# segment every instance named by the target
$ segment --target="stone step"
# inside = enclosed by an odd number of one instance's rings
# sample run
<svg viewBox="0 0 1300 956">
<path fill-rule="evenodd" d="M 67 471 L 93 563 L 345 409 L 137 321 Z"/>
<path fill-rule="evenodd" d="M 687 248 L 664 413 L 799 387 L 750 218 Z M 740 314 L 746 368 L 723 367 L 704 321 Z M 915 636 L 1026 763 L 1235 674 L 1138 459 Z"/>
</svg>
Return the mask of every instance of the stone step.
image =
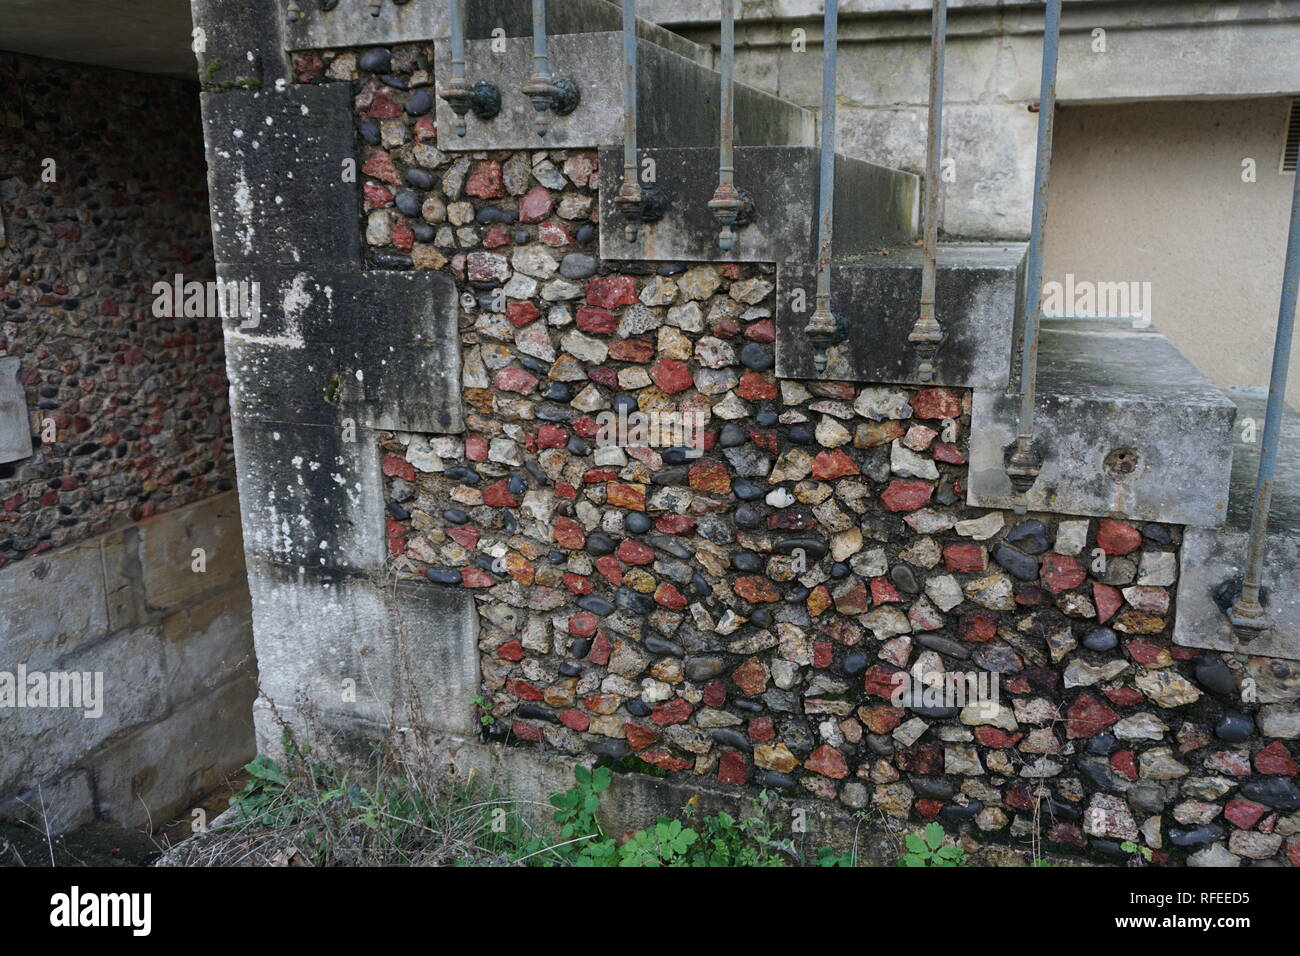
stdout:
<svg viewBox="0 0 1300 956">
<path fill-rule="evenodd" d="M 818 375 L 814 360 L 815 349 L 803 331 L 815 307 L 816 268 L 808 258 L 778 266 L 776 371 L 779 377 L 918 385 L 916 351 L 908 344 L 908 335 L 918 315 L 923 253 L 917 245 L 883 247 L 875 253 L 836 260 L 831 269 L 832 309 L 849 323 L 845 342 L 829 348 L 826 372 Z M 1010 378 L 1013 333 L 1022 296 L 1024 244 L 941 244 L 937 250 L 936 313 L 948 336 L 935 361 L 935 385 L 1004 389 Z M 858 218 L 873 207 L 849 190 L 841 200 L 854 203 Z"/>
<path fill-rule="evenodd" d="M 735 229 L 735 245 L 724 253 L 718 246 L 719 227 L 707 205 L 718 183 L 718 148 L 649 148 L 640 151 L 643 162 L 652 160 L 656 183 L 670 198 L 669 210 L 659 222 L 642 224 L 634 241 L 626 240 L 623 217 L 613 202 L 623 176 L 621 147 L 605 147 L 600 154 L 600 257 L 614 260 L 768 262 L 816 259 L 819 151 L 810 146 L 748 146 L 735 149 L 735 183 L 751 194 L 756 205 L 752 223 Z M 912 241 L 918 234 L 919 178 L 913 174 L 838 155 L 836 161 L 835 254 L 845 256 Z"/>
<path fill-rule="evenodd" d="M 319 11 L 314 4 L 299 4 L 304 16 L 292 22 L 282 15 L 284 49 L 289 52 L 330 48 L 387 45 L 449 37 L 449 8 L 445 0 L 400 4 L 384 4 L 378 16 L 371 16 L 367 3 L 342 3 L 329 11 Z M 466 4 L 466 37 L 470 41 L 491 39 L 497 29 L 506 37 L 532 37 L 531 0 L 473 0 Z M 607 0 L 564 0 L 547 4 L 547 35 L 621 31 L 622 25 L 621 7 Z M 712 51 L 647 20 L 637 19 L 638 37 L 704 65 L 712 63 Z M 279 0 L 282 14 L 290 0 Z"/>
<path fill-rule="evenodd" d="M 1043 470 L 1028 496 L 1028 510 L 1091 516 L 1107 516 L 1209 527 L 1221 525 L 1226 517 L 1232 454 L 1233 404 L 1154 328 L 1135 329 L 1130 321 L 1110 320 L 1049 319 L 1041 324 L 1035 434 Z M 1015 441 L 1019 398 L 1003 390 L 977 389 L 973 395 L 968 503 L 989 508 L 1011 508 L 1017 500 L 1004 471 L 1005 450 Z"/>
<path fill-rule="evenodd" d="M 1263 580 L 1274 628 L 1239 646 L 1219 601 L 1229 603 L 1222 585 L 1241 577 L 1244 568 L 1265 414 L 1266 389 L 1232 388 L 1225 393 L 1236 406 L 1231 484 L 1225 524 L 1221 529 L 1187 528 L 1181 555 L 1175 642 L 1181 645 L 1223 651 L 1243 651 L 1258 657 L 1300 660 L 1300 413 L 1289 407 L 1285 410 L 1265 553 Z M 1257 689 L 1262 690 L 1278 677 L 1271 665 L 1266 676 L 1257 676 Z M 1292 695 L 1300 694 L 1300 667 L 1292 667 Z"/>
<path fill-rule="evenodd" d="M 466 42 L 466 74 L 470 84 L 486 79 L 499 87 L 502 97 L 501 113 L 486 122 L 469 115 L 465 137 L 456 134 L 456 116 L 444 99 L 437 98 L 438 147 L 444 151 L 573 148 L 622 144 L 624 116 L 622 32 L 610 30 L 605 32 L 563 33 L 549 37 L 551 75 L 570 77 L 579 87 L 580 101 L 568 116 L 551 115 L 549 132 L 544 139 L 537 134 L 533 104 L 520 90 L 532 74 L 531 36 L 507 36 L 499 40 L 471 39 Z M 664 45 L 638 38 L 638 146 L 717 146 L 719 136 L 720 80 L 718 72 Z M 815 124 L 812 112 L 740 82 L 735 86 L 736 145 L 807 145 L 813 143 Z M 435 76 L 440 86 L 450 74 L 450 39 L 438 39 L 435 44 Z"/>
</svg>

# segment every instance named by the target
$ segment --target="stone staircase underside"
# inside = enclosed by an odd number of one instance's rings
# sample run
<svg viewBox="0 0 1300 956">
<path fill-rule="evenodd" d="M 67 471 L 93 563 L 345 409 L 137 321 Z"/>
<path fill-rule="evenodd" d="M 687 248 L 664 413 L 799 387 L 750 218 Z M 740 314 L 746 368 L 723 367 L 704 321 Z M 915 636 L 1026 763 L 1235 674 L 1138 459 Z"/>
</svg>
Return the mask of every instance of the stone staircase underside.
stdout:
<svg viewBox="0 0 1300 956">
<path fill-rule="evenodd" d="M 1232 404 L 1154 328 L 1134 329 L 1128 321 L 1053 319 L 1041 323 L 1035 440 L 1044 461 L 1041 474 L 1028 495 L 1028 510 L 1095 516 L 1110 516 L 1210 527 L 1221 525 L 1226 514 L 1231 457 Z M 998 390 L 979 390 L 973 400 L 969 503 L 992 508 L 1011 508 L 1017 500 L 1004 471 L 1006 451 L 1015 440 L 1019 403 L 1017 396 Z"/>
<path fill-rule="evenodd" d="M 1285 412 L 1263 573 L 1269 611 L 1276 625 L 1247 643 L 1239 645 L 1219 602 L 1227 599 L 1220 589 L 1224 582 L 1240 578 L 1244 567 L 1267 397 L 1264 390 L 1236 388 L 1226 392 L 1237 408 L 1237 425 L 1234 429 L 1232 480 L 1225 525 L 1221 529 L 1187 528 L 1181 558 L 1178 607 L 1174 639 L 1180 645 L 1225 651 L 1240 651 L 1255 656 L 1300 660 L 1300 412 L 1288 407 Z M 1242 440 L 1247 418 L 1254 421 L 1254 442 Z M 1294 676 L 1300 681 L 1300 668 Z"/>
</svg>

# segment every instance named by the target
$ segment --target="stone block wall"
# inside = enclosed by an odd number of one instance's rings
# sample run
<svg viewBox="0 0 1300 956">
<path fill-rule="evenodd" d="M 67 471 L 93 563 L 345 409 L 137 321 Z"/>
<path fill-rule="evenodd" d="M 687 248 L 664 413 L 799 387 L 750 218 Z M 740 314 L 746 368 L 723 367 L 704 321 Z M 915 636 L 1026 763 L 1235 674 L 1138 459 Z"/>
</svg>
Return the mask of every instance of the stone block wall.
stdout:
<svg viewBox="0 0 1300 956">
<path fill-rule="evenodd" d="M 234 462 L 220 319 L 215 313 L 155 315 L 154 282 L 209 281 L 214 273 L 196 84 L 0 53 L 0 358 L 17 365 L 14 427 L 31 434 L 32 454 L 0 462 L 0 673 L 69 672 L 103 675 L 103 714 L 93 718 L 74 708 L 0 706 L 0 816 L 45 817 L 57 833 L 97 816 L 123 826 L 158 825 L 241 766 L 254 752 L 250 708 L 255 689 L 248 593 L 233 482 Z"/>
<path fill-rule="evenodd" d="M 914 824 L 936 817 L 972 843 L 1046 844 L 1050 852 L 1121 862 L 1126 839 L 1147 844 L 1160 864 L 1228 865 L 1300 863 L 1300 791 L 1296 790 L 1297 686 L 1267 660 L 1199 652 L 1172 644 L 1179 526 L 1002 512 L 964 506 L 971 394 L 961 390 L 775 379 L 772 267 L 604 262 L 596 258 L 596 154 L 587 150 L 449 154 L 434 149 L 428 50 L 416 45 L 386 51 L 301 53 L 293 61 L 298 83 L 352 83 L 367 261 L 371 268 L 449 272 L 459 285 L 466 432 L 461 436 L 379 431 L 390 572 L 411 585 L 471 594 L 478 606 L 480 666 L 492 717 L 486 739 L 720 788 L 771 788 Z M 599 413 L 617 411 L 697 411 L 708 421 L 700 457 L 681 447 L 610 446 L 600 440 Z M 890 702 L 900 674 L 997 674 L 1000 700 L 993 709 Z"/>
</svg>

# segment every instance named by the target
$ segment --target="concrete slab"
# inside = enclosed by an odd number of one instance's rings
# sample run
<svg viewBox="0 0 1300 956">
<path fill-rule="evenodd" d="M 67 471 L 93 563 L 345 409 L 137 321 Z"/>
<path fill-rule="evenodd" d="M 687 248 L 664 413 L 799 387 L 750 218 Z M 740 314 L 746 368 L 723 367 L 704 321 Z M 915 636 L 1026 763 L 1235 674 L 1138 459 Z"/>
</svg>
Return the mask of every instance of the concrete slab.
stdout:
<svg viewBox="0 0 1300 956">
<path fill-rule="evenodd" d="M 503 101 L 500 114 L 487 122 L 468 116 L 466 137 L 455 133 L 455 115 L 444 100 L 437 98 L 438 148 L 447 151 L 590 147 L 623 142 L 623 89 L 622 36 L 620 32 L 561 34 L 550 39 L 551 73 L 573 77 L 581 90 L 579 106 L 567 116 L 553 116 L 545 141 L 537 137 L 534 106 L 519 90 L 531 75 L 531 39 L 508 37 L 494 48 L 487 40 L 466 43 L 466 73 L 471 84 L 486 78 L 500 87 Z M 695 61 L 650 42 L 638 41 L 638 144 L 647 147 L 716 146 L 719 133 L 719 75 Z M 738 82 L 735 93 L 736 145 L 811 145 L 814 133 L 813 113 Z M 437 77 L 450 75 L 450 40 L 437 40 L 435 47 Z"/>
<path fill-rule="evenodd" d="M 1268 611 L 1276 626 L 1244 644 L 1238 643 L 1225 614 L 1214 598 L 1216 589 L 1227 581 L 1240 578 L 1244 570 L 1257 471 L 1263 433 L 1267 395 L 1264 389 L 1233 388 L 1226 392 L 1237 408 L 1227 520 L 1222 530 L 1187 529 L 1180 558 L 1180 578 L 1174 640 L 1180 645 L 1225 651 L 1243 652 L 1262 657 L 1300 660 L 1300 413 L 1288 407 L 1284 416 L 1262 582 L 1268 593 Z"/>
<path fill-rule="evenodd" d="M 140 551 L 140 582 L 146 607 L 150 610 L 171 608 L 190 601 L 203 593 L 240 580 L 244 574 L 244 555 L 240 532 L 239 502 L 234 494 L 209 498 L 177 511 L 168 512 L 138 524 Z M 203 549 L 202 571 L 196 570 L 194 549 Z"/>
<path fill-rule="evenodd" d="M 779 377 L 891 383 L 918 383 L 916 353 L 906 339 L 919 313 L 922 253 L 916 246 L 889 248 L 886 255 L 863 256 L 834 263 L 831 271 L 832 307 L 849 322 L 849 338 L 828 350 L 827 372 L 817 375 L 813 345 L 802 332 L 815 306 L 816 270 L 808 263 L 778 267 L 776 371 Z M 935 384 L 992 389 L 1005 388 L 1010 376 L 1013 334 L 1022 298 L 1024 245 L 947 244 L 939 246 L 937 258 L 936 315 L 949 336 L 935 360 Z M 797 289 L 802 289 L 803 312 L 794 311 Z"/>
<path fill-rule="evenodd" d="M 1028 496 L 1028 510 L 1082 515 L 1118 517 L 1208 527 L 1221 525 L 1226 515 L 1232 448 L 1233 405 L 1154 328 L 1139 330 L 1124 322 L 1099 320 L 1048 320 L 1043 323 L 1040 345 L 1035 436 L 1043 461 L 1042 472 Z M 1016 499 L 1004 470 L 1005 451 L 1015 440 L 1019 398 L 999 390 L 978 389 L 973 401 L 968 504 L 1008 509 Z M 1121 458 L 1129 461 L 1129 470 L 1114 468 Z"/>
<path fill-rule="evenodd" d="M 33 453 L 30 417 L 25 398 L 25 391 L 18 378 L 22 359 L 17 356 L 0 356 L 0 464 L 30 457 Z"/>
<path fill-rule="evenodd" d="M 735 150 L 736 185 L 754 195 L 756 212 L 751 224 L 737 229 L 734 249 L 722 253 L 717 243 L 719 227 L 707 205 L 717 185 L 718 151 L 714 148 L 647 148 L 640 155 L 655 162 L 656 184 L 670 194 L 672 204 L 662 220 L 642 225 L 635 240 L 626 241 L 623 218 L 613 200 L 623 176 L 621 146 L 600 150 L 600 247 L 602 259 L 689 261 L 779 262 L 789 260 L 816 260 L 819 153 L 813 146 L 750 146 Z M 836 156 L 835 255 L 846 256 L 912 241 L 918 235 L 920 182 L 917 176 L 852 158 Z"/>
<path fill-rule="evenodd" d="M 337 83 L 316 86 L 294 84 L 281 92 L 269 90 L 201 94 L 205 138 L 214 255 L 217 262 L 295 265 L 299 266 L 356 263 L 361 255 L 356 182 L 344 182 L 344 160 L 356 160 L 349 84 Z"/>
</svg>

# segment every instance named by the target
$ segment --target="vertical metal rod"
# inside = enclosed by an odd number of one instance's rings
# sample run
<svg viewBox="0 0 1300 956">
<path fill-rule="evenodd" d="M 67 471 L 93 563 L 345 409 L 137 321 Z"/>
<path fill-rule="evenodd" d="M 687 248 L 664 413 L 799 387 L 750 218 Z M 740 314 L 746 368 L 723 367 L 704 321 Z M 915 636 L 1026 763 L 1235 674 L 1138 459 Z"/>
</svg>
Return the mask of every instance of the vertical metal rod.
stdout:
<svg viewBox="0 0 1300 956">
<path fill-rule="evenodd" d="M 1043 44 L 1034 189 L 1024 308 L 1025 321 L 1020 380 L 1020 408 L 1016 448 L 1007 465 L 1007 473 L 1020 498 L 1015 510 L 1022 513 L 1025 506 L 1024 499 L 1041 470 L 1041 457 L 1032 446 L 1034 423 L 1043 265 L 1043 238 L 1047 209 L 1047 190 L 1052 151 L 1061 9 L 1061 0 L 1047 0 Z"/>
<path fill-rule="evenodd" d="M 638 179 L 636 134 L 637 118 L 637 65 L 636 0 L 623 0 L 624 95 L 625 99 L 624 132 L 624 175 L 616 201 L 626 215 L 625 236 L 628 242 L 635 240 L 638 230 L 636 217 L 644 196 Z"/>
<path fill-rule="evenodd" d="M 533 74 L 529 85 L 549 92 L 551 81 L 546 30 L 546 0 L 532 0 L 533 44 Z M 549 126 L 548 114 L 550 107 L 550 97 L 545 95 L 534 98 L 538 136 L 545 136 Z"/>
<path fill-rule="evenodd" d="M 909 341 L 919 354 L 918 377 L 922 383 L 931 383 L 934 377 L 933 360 L 946 335 L 936 317 L 935 302 L 936 297 L 937 245 L 941 184 L 942 121 L 947 11 L 947 0 L 933 0 L 930 54 L 930 77 L 926 176 L 925 181 L 925 219 L 923 237 L 923 262 L 919 316 L 909 335 Z"/>
<path fill-rule="evenodd" d="M 466 74 L 465 65 L 465 29 L 463 20 L 461 0 L 450 0 L 450 19 L 452 70 L 453 78 L 464 80 Z"/>
<path fill-rule="evenodd" d="M 826 349 L 835 339 L 840 325 L 831 310 L 830 276 L 833 236 L 834 178 L 836 115 L 836 79 L 838 24 L 838 0 L 825 0 L 823 32 L 823 58 L 820 150 L 816 308 L 804 330 L 815 345 L 814 360 L 818 373 L 824 372 L 828 362 Z"/>
<path fill-rule="evenodd" d="M 1256 630 L 1267 629 L 1270 625 L 1259 599 L 1268 520 L 1285 404 L 1285 398 L 1298 296 L 1300 292 L 1300 173 L 1296 173 L 1279 311 L 1272 361 L 1268 401 L 1257 476 L 1246 567 L 1242 590 L 1230 612 L 1230 620 L 1235 627 Z"/>
<path fill-rule="evenodd" d="M 721 250 L 730 251 L 734 246 L 736 234 L 733 227 L 748 224 L 753 213 L 753 199 L 749 192 L 736 188 L 734 178 L 734 100 L 735 0 L 722 0 L 721 59 L 720 82 L 720 136 L 718 185 L 708 206 L 720 225 L 718 244 Z"/>
</svg>

